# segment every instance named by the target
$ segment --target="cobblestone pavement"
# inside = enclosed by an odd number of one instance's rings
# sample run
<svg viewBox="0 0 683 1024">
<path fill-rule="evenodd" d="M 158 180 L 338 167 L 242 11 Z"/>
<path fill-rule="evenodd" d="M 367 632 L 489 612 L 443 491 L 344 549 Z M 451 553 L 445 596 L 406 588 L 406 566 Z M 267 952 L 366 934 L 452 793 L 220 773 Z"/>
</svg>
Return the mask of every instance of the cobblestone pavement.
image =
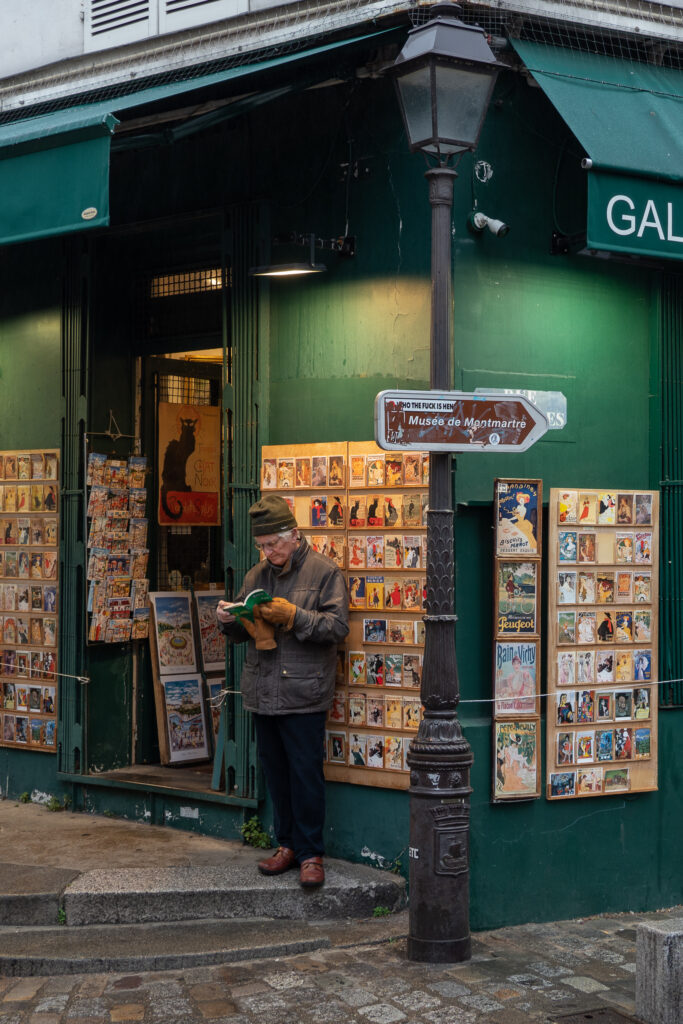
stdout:
<svg viewBox="0 0 683 1024">
<path fill-rule="evenodd" d="M 639 915 L 627 914 L 548 924 L 529 924 L 475 935 L 471 961 L 453 967 L 408 963 L 405 940 L 325 950 L 291 957 L 177 971 L 119 975 L 105 974 L 21 979 L 0 977 L 0 1024 L 103 1024 L 138 1021 L 147 1024 L 351 1024 L 478 1024 L 483 1021 L 510 1024 L 555 1020 L 570 1013 L 608 1007 L 628 1015 L 634 1013 L 636 924 L 641 920 L 661 919 L 673 912 Z"/>
</svg>

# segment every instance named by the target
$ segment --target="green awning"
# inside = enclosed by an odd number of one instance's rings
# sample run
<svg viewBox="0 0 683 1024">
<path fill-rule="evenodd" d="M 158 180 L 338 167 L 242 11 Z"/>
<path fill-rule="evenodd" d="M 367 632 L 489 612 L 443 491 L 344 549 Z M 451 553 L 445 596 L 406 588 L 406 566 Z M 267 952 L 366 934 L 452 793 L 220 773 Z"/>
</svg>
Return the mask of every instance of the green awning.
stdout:
<svg viewBox="0 0 683 1024">
<path fill-rule="evenodd" d="M 588 206 L 587 247 L 667 258 L 683 259 L 683 71 L 512 39 L 513 46 L 532 75 L 582 145 L 593 164 L 588 172 Z"/>
<path fill-rule="evenodd" d="M 109 163 L 110 141 L 117 120 L 110 113 L 73 109 L 3 126 L 0 130 L 0 241 L 7 243 L 68 232 L 109 223 Z"/>
<path fill-rule="evenodd" d="M 0 245 L 105 225 L 109 222 L 109 167 L 111 138 L 118 120 L 116 114 L 134 108 L 144 107 L 291 64 L 300 64 L 334 50 L 344 49 L 387 35 L 391 28 L 258 62 L 242 65 L 205 75 L 143 88 L 131 94 L 62 110 L 21 121 L 0 125 Z M 325 78 L 332 72 L 326 62 L 319 73 Z M 254 94 L 254 103 L 259 103 L 259 93 Z"/>
</svg>

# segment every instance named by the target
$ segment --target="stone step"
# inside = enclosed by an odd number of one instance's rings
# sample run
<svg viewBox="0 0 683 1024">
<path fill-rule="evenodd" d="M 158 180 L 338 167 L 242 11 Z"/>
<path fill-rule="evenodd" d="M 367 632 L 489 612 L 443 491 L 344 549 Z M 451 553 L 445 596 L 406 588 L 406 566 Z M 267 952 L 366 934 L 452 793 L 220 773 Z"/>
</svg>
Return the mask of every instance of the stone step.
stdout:
<svg viewBox="0 0 683 1024">
<path fill-rule="evenodd" d="M 259 875 L 253 865 L 227 864 L 222 867 L 209 866 L 104 870 L 85 871 L 64 888 L 62 904 L 68 926 L 133 924 L 210 919 L 262 918 L 317 921 L 330 919 L 370 917 L 377 906 L 393 911 L 405 905 L 405 881 L 394 874 L 326 858 L 326 883 L 320 889 L 302 889 L 296 869 L 275 878 Z"/>
<path fill-rule="evenodd" d="M 329 947 L 328 928 L 299 921 L 245 920 L 207 920 L 202 921 L 128 925 L 124 928 L 114 925 L 87 925 L 81 928 L 54 927 L 0 927 L 0 976 L 35 976 L 109 972 L 124 973 L 159 970 L 170 970 L 264 958 L 287 956 Z"/>
</svg>

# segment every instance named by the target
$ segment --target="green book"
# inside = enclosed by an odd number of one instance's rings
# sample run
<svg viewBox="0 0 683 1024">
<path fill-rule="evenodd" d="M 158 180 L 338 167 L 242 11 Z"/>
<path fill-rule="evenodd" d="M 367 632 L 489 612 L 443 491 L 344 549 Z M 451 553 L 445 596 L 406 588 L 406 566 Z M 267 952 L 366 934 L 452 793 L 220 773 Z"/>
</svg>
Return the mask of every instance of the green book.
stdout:
<svg viewBox="0 0 683 1024">
<path fill-rule="evenodd" d="M 272 601 L 272 596 L 264 590 L 259 588 L 252 591 L 240 602 L 223 602 L 223 609 L 233 615 L 239 620 L 243 618 L 253 622 L 253 610 L 256 605 Z"/>
</svg>

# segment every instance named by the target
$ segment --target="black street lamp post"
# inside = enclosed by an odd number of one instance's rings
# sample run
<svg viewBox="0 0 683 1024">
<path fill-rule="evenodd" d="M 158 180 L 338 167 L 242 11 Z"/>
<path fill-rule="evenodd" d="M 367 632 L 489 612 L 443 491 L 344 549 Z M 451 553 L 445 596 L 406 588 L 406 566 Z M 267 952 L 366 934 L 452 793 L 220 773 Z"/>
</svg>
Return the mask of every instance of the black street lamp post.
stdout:
<svg viewBox="0 0 683 1024">
<path fill-rule="evenodd" d="M 438 963 L 459 962 L 471 956 L 469 925 L 469 802 L 472 753 L 457 717 L 459 694 L 455 642 L 454 585 L 454 517 L 450 454 L 432 453 L 430 459 L 429 504 L 427 516 L 427 585 L 424 659 L 421 694 L 425 714 L 407 755 L 410 769 L 410 919 L 408 954 L 410 960 Z M 432 20 L 411 32 L 392 69 L 411 150 L 421 150 L 439 162 L 426 172 L 432 209 L 430 379 L 431 389 L 452 389 L 452 340 L 451 221 L 455 172 L 449 160 L 476 147 L 498 68 L 482 29 L 459 21 L 460 8 L 450 2 L 434 6 Z"/>
</svg>

